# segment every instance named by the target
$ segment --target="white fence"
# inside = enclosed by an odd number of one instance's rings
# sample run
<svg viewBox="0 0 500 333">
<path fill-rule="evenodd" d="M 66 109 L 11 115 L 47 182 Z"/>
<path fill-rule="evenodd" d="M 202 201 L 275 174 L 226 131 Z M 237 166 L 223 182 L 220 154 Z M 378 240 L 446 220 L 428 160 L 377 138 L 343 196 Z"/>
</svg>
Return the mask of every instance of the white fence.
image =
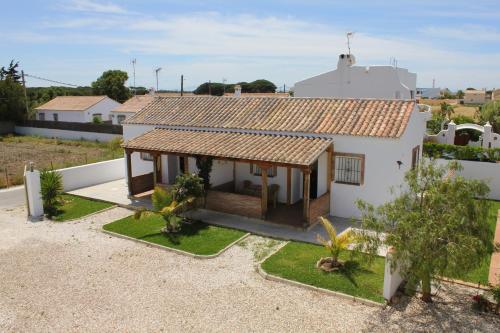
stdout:
<svg viewBox="0 0 500 333">
<path fill-rule="evenodd" d="M 457 174 L 467 179 L 472 179 L 483 180 L 487 183 L 490 188 L 489 198 L 495 200 L 500 200 L 500 163 L 496 163 L 475 161 L 470 161 L 460 160 L 458 161 L 464 169 Z M 451 160 L 440 159 L 436 159 L 436 162 L 440 165 L 444 165 L 448 164 Z"/>
<path fill-rule="evenodd" d="M 124 158 L 117 159 L 67 168 L 55 170 L 61 173 L 63 181 L 63 188 L 65 192 L 84 187 L 91 186 L 111 181 L 121 179 L 125 177 L 125 162 Z M 25 191 L 24 186 L 18 186 L 8 189 L 0 190 L 0 208 L 16 207 L 25 204 Z"/>
<path fill-rule="evenodd" d="M 68 139 L 77 140 L 81 139 L 93 141 L 97 140 L 103 142 L 110 141 L 114 138 L 121 137 L 121 135 L 104 133 L 90 132 L 79 131 L 65 130 L 33 127 L 15 126 L 15 133 L 23 135 L 30 135 L 46 137 L 51 138 L 56 137 L 62 139 Z"/>
<path fill-rule="evenodd" d="M 91 186 L 115 180 L 121 179 L 125 177 L 125 163 L 124 158 L 117 159 L 67 168 L 57 170 L 62 176 L 64 191 L 69 191 L 84 187 Z"/>
</svg>

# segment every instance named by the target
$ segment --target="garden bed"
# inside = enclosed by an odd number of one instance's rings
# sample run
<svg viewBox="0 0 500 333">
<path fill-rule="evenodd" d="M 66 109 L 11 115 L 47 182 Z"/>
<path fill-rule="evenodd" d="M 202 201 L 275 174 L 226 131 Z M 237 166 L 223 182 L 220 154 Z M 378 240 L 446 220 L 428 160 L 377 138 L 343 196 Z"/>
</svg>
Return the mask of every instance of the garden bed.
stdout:
<svg viewBox="0 0 500 333">
<path fill-rule="evenodd" d="M 238 230 L 219 227 L 196 221 L 189 224 L 183 224 L 181 230 L 174 234 L 165 234 L 160 231 L 165 225 L 163 218 L 159 216 L 150 216 L 144 217 L 136 221 L 132 215 L 123 219 L 104 225 L 103 229 L 107 231 L 163 246 L 191 253 L 191 254 L 204 256 L 213 255 L 218 253 L 229 245 L 246 235 L 246 233 Z"/>
<path fill-rule="evenodd" d="M 76 219 L 89 215 L 114 206 L 113 204 L 101 201 L 97 201 L 83 198 L 76 196 L 67 194 L 63 194 L 61 197 L 63 204 L 58 210 L 57 214 L 51 218 L 52 220 L 60 222 Z"/>
<path fill-rule="evenodd" d="M 367 299 L 379 303 L 384 303 L 383 292 L 384 270 L 385 260 L 381 257 L 376 257 L 371 265 L 369 265 L 356 259 L 350 260 L 350 251 L 342 251 L 340 255 L 340 259 L 345 261 L 344 267 L 338 272 L 327 273 L 316 268 L 316 263 L 320 258 L 328 256 L 329 253 L 321 246 L 297 242 L 290 242 L 262 263 L 261 267 L 269 274 L 316 287 L 338 292 L 356 297 Z"/>
</svg>

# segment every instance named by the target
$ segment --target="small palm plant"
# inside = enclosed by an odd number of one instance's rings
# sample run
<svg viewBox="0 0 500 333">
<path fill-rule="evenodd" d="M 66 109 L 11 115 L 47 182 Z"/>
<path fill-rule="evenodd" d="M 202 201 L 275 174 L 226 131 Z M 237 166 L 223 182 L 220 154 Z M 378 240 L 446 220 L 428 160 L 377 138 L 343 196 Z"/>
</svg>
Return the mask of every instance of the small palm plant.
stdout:
<svg viewBox="0 0 500 333">
<path fill-rule="evenodd" d="M 143 208 L 137 211 L 134 215 L 134 219 L 140 219 L 144 216 L 157 215 L 161 216 L 165 222 L 165 226 L 161 231 L 165 233 L 174 233 L 180 231 L 184 219 L 181 215 L 194 206 L 196 199 L 201 196 L 203 187 L 201 178 L 195 175 L 182 175 L 177 177 L 175 186 L 170 193 L 161 187 L 156 186 L 152 195 L 153 211 Z"/>
<path fill-rule="evenodd" d="M 348 230 L 340 235 L 338 236 L 335 228 L 327 218 L 320 217 L 320 222 L 323 226 L 328 235 L 328 240 L 324 238 L 318 234 L 317 237 L 318 241 L 330 252 L 331 256 L 332 257 L 322 258 L 317 262 L 316 266 L 321 269 L 325 271 L 329 272 L 337 270 L 343 266 L 343 262 L 340 261 L 339 258 L 340 251 L 348 248 L 349 244 L 354 241 L 354 235 L 352 231 Z"/>
</svg>

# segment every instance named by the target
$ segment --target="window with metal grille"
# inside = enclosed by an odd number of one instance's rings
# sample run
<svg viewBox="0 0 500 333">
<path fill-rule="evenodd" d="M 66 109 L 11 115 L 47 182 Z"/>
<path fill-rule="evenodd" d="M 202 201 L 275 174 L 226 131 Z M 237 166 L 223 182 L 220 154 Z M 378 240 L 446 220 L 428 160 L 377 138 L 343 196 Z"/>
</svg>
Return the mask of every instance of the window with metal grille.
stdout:
<svg viewBox="0 0 500 333">
<path fill-rule="evenodd" d="M 151 153 L 141 152 L 140 154 L 140 158 L 145 161 L 153 161 L 153 155 L 149 154 Z"/>
<path fill-rule="evenodd" d="M 363 161 L 364 157 L 352 156 L 348 156 L 346 153 L 345 155 L 335 156 L 335 182 L 340 183 L 357 185 L 361 185 L 363 182 L 364 165 Z"/>
<path fill-rule="evenodd" d="M 261 176 L 262 174 L 261 169 L 258 165 L 254 164 L 250 164 L 250 173 L 254 175 L 255 176 Z M 277 174 L 277 168 L 275 167 L 271 167 L 267 169 L 267 176 L 270 177 L 275 177 Z"/>
</svg>

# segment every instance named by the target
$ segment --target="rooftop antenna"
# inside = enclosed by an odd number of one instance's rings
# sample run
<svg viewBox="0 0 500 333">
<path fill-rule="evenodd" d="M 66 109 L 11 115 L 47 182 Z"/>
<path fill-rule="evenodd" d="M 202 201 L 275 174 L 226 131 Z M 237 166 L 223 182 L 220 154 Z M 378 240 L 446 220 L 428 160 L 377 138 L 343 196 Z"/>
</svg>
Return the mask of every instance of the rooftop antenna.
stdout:
<svg viewBox="0 0 500 333">
<path fill-rule="evenodd" d="M 157 67 L 159 68 L 155 69 L 156 77 L 156 90 L 158 93 L 158 76 L 159 72 L 163 69 L 161 67 Z"/>
<path fill-rule="evenodd" d="M 347 37 L 347 41 L 348 51 L 349 57 L 351 54 L 351 50 L 350 46 L 351 38 L 353 38 L 354 34 L 354 32 L 347 32 L 346 37 Z"/>
<path fill-rule="evenodd" d="M 133 95 L 137 94 L 136 93 L 136 79 L 135 81 L 136 76 L 135 71 L 136 60 L 135 58 L 131 60 L 131 61 L 133 68 Z"/>
</svg>

